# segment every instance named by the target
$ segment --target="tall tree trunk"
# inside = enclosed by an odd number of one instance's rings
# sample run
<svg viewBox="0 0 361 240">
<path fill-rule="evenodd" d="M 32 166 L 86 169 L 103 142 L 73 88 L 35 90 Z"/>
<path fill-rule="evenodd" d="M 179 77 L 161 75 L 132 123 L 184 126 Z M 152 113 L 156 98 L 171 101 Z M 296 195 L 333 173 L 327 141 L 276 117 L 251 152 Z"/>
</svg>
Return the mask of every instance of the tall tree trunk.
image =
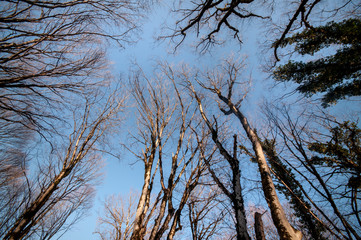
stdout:
<svg viewBox="0 0 361 240">
<path fill-rule="evenodd" d="M 264 230 L 262 218 L 262 214 L 258 213 L 260 212 L 255 212 L 255 228 L 256 240 L 265 240 Z"/>
<path fill-rule="evenodd" d="M 237 137 L 238 136 L 234 135 L 234 142 L 232 172 L 232 176 L 233 196 L 232 200 L 234 207 L 235 215 L 236 219 L 236 223 L 237 239 L 240 240 L 250 240 L 250 238 L 247 229 L 247 225 L 245 213 L 244 202 L 242 193 L 242 189 L 241 182 L 240 183 L 241 176 L 239 162 L 237 158 Z"/>
<path fill-rule="evenodd" d="M 246 95 L 234 105 L 231 99 L 234 85 L 237 79 L 237 73 L 240 68 L 239 68 L 233 64 L 228 63 L 229 67 L 226 74 L 230 77 L 224 85 L 228 85 L 228 93 L 226 98 L 220 89 L 217 85 L 220 80 L 218 79 L 214 80 L 210 80 L 211 87 L 208 87 L 202 83 L 198 82 L 202 87 L 216 94 L 220 100 L 218 103 L 221 111 L 226 115 L 233 114 L 238 118 L 252 145 L 253 150 L 256 156 L 256 160 L 258 164 L 258 168 L 261 176 L 262 187 L 266 200 L 271 211 L 272 218 L 281 240 L 302 240 L 302 233 L 294 228 L 292 226 L 288 221 L 282 206 L 278 198 L 277 194 L 265 156 L 259 139 L 255 131 L 250 126 L 246 117 L 242 113 L 237 106 L 239 106 Z M 203 118 L 211 131 L 212 131 L 212 139 L 217 138 L 217 131 L 214 130 L 212 125 L 206 117 L 201 101 L 194 88 L 191 82 L 188 82 L 189 87 L 198 103 L 199 109 Z M 220 101 L 224 103 L 228 106 L 229 110 L 227 111 L 221 108 Z M 224 149 L 220 149 L 221 145 L 218 140 L 216 143 L 222 155 L 226 156 L 228 154 L 223 154 Z"/>
<path fill-rule="evenodd" d="M 233 205 L 233 209 L 235 212 L 236 224 L 237 240 L 249 240 L 250 238 L 247 229 L 247 224 L 244 207 L 242 192 L 242 187 L 240 181 L 241 175 L 240 173 L 239 162 L 237 158 L 237 148 L 236 135 L 234 135 L 234 149 L 233 156 L 224 148 L 218 137 L 217 129 L 214 129 L 212 125 L 204 113 L 200 98 L 196 94 L 194 90 L 192 90 L 198 103 L 199 109 L 202 116 L 207 125 L 210 130 L 212 135 L 212 139 L 216 145 L 222 156 L 224 156 L 231 168 L 232 174 L 232 187 L 233 193 L 229 192 L 223 184 L 217 177 L 210 168 L 209 163 L 207 163 L 210 172 L 214 180 L 223 192 L 229 198 Z"/>
<path fill-rule="evenodd" d="M 276 227 L 281 240 L 298 240 L 302 239 L 302 233 L 291 226 L 287 219 L 282 206 L 278 198 L 268 165 L 265 158 L 261 144 L 258 137 L 256 133 L 249 124 L 247 119 L 231 101 L 223 96 L 218 91 L 218 95 L 221 100 L 227 104 L 231 111 L 240 121 L 246 133 L 248 138 L 251 142 L 255 153 L 258 166 L 260 172 L 263 190 L 268 204 L 270 208 L 273 221 Z"/>
<path fill-rule="evenodd" d="M 143 226 L 144 218 L 146 213 L 146 209 L 145 208 L 147 204 L 147 198 L 149 202 L 151 190 L 150 188 L 151 182 L 151 173 L 153 164 L 154 154 L 155 153 L 153 153 L 150 158 L 152 158 L 145 165 L 144 181 L 141 195 L 138 204 L 134 221 L 133 233 L 132 234 L 131 239 L 137 240 L 139 239 L 143 239 L 143 233 L 144 235 Z M 147 159 L 144 159 L 144 161 L 147 161 Z M 146 158 L 145 155 L 143 156 Z"/>
</svg>

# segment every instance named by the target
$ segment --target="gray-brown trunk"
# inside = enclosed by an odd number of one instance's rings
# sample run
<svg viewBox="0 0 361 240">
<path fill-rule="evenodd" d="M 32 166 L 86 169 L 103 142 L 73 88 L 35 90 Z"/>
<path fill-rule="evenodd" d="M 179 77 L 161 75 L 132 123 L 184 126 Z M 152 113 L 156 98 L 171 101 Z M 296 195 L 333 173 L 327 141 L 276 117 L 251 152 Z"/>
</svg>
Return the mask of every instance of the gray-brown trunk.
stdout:
<svg viewBox="0 0 361 240">
<path fill-rule="evenodd" d="M 262 185 L 266 200 L 270 208 L 273 221 L 276 227 L 281 240 L 302 240 L 302 233 L 291 226 L 287 219 L 282 206 L 278 198 L 273 182 L 268 165 L 265 158 L 262 147 L 257 135 L 250 126 L 248 122 L 246 117 L 232 104 L 228 103 L 231 109 L 234 113 L 239 119 L 245 131 L 253 146 L 253 149 L 256 155 L 256 158 L 261 176 Z"/>
<path fill-rule="evenodd" d="M 255 215 L 255 230 L 256 240 L 265 240 L 264 227 L 263 228 L 262 214 L 261 214 L 258 212 L 256 212 Z"/>
</svg>

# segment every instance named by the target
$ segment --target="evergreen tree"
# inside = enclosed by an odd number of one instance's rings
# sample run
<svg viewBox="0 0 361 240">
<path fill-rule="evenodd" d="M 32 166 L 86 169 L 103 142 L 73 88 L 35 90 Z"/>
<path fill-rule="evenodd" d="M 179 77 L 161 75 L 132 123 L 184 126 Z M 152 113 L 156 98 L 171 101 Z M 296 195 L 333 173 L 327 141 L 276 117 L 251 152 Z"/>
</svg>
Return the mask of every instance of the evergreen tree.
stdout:
<svg viewBox="0 0 361 240">
<path fill-rule="evenodd" d="M 295 51 L 302 55 L 313 55 L 318 52 L 331 46 L 339 47 L 335 54 L 312 61 L 307 62 L 299 61 L 290 61 L 286 64 L 278 67 L 274 72 L 274 78 L 278 81 L 291 81 L 300 85 L 296 89 L 307 96 L 319 93 L 324 93 L 322 100 L 323 107 L 327 107 L 331 104 L 348 97 L 361 95 L 361 41 L 361 20 L 351 18 L 338 23 L 334 22 L 330 22 L 324 26 L 305 30 L 290 37 L 285 39 L 281 42 L 280 47 L 295 44 Z"/>
<path fill-rule="evenodd" d="M 344 122 L 331 129 L 332 136 L 330 140 L 324 143 L 320 142 L 311 143 L 309 146 L 310 150 L 318 154 L 312 157 L 312 161 L 316 164 L 322 164 L 331 167 L 335 172 L 344 174 L 344 175 L 348 176 L 348 181 L 347 186 L 355 191 L 361 188 L 361 130 L 357 127 L 356 123 Z"/>
</svg>

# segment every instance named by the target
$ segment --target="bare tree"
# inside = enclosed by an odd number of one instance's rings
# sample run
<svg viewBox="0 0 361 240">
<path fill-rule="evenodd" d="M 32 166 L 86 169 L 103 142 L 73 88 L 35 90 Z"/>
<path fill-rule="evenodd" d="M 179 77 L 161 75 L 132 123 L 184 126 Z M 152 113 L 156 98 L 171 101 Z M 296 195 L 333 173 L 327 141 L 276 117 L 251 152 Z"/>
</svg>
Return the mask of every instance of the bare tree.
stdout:
<svg viewBox="0 0 361 240">
<path fill-rule="evenodd" d="M 255 130 L 249 124 L 246 116 L 241 112 L 240 107 L 243 100 L 246 94 L 234 103 L 233 96 L 235 85 L 239 85 L 239 71 L 244 67 L 240 64 L 227 59 L 221 71 L 213 75 L 210 73 L 206 74 L 208 82 L 206 83 L 197 80 L 201 87 L 216 95 L 219 100 L 217 101 L 220 109 L 225 115 L 232 114 L 239 120 L 248 138 L 252 145 L 252 147 L 261 177 L 263 192 L 271 211 L 273 221 L 277 229 L 281 239 L 301 239 L 302 235 L 301 232 L 292 227 L 292 226 L 287 219 L 281 204 L 278 198 L 276 190 L 274 186 L 271 174 L 258 136 Z M 212 133 L 212 138 L 222 155 L 227 159 L 227 154 L 223 154 L 224 149 L 217 140 L 217 118 L 212 123 L 206 115 L 202 102 L 192 83 L 188 81 L 189 88 L 194 97 L 197 101 L 199 109 L 204 120 Z M 228 109 L 224 109 L 226 106 Z"/>
<path fill-rule="evenodd" d="M 195 1 L 178 1 L 174 6 L 173 12 L 176 16 L 176 20 L 168 29 L 169 34 L 160 38 L 168 38 L 176 44 L 176 48 L 183 43 L 187 36 L 192 36 L 194 33 L 199 40 L 196 46 L 201 47 L 201 51 L 206 51 L 211 45 L 218 45 L 233 38 L 242 45 L 242 36 L 249 34 L 245 30 L 252 24 L 252 32 L 256 28 L 261 28 L 269 34 L 265 38 L 272 36 L 272 39 L 267 39 L 270 43 L 268 48 L 273 49 L 274 60 L 280 61 L 279 53 L 279 49 L 282 45 L 284 40 L 288 35 L 306 28 L 311 29 L 320 22 L 326 20 L 338 20 L 348 15 L 360 16 L 360 6 L 357 1 L 347 0 L 342 0 L 337 2 L 331 1 L 309 0 L 292 1 L 266 0 L 261 1 L 257 0 L 199 0 Z M 257 23 L 260 19 L 262 26 Z"/>
<path fill-rule="evenodd" d="M 48 158 L 39 159 L 41 156 L 37 154 L 38 159 L 33 159 L 33 163 L 31 171 L 29 166 L 25 166 L 22 172 L 24 183 L 20 186 L 24 187 L 20 195 L 9 196 L 15 203 L 15 209 L 8 215 L 10 216 L 1 226 L 1 236 L 5 239 L 21 239 L 33 237 L 37 237 L 41 239 L 49 239 L 59 232 L 66 231 L 68 227 L 73 222 L 66 222 L 71 215 L 75 222 L 83 211 L 89 206 L 93 191 L 93 186 L 98 178 L 99 172 L 101 165 L 101 157 L 98 152 L 104 134 L 111 125 L 113 121 L 117 121 L 117 114 L 124 103 L 115 97 L 117 96 L 113 96 L 100 108 L 100 112 L 96 112 L 95 102 L 99 101 L 99 98 L 90 99 L 89 97 L 85 105 L 81 118 L 74 117 L 73 131 L 70 134 L 67 143 L 62 145 L 59 140 L 55 138 L 57 145 L 56 149 L 49 153 Z"/>
<path fill-rule="evenodd" d="M 97 230 L 94 232 L 99 235 L 102 240 L 108 240 L 112 239 L 117 240 L 123 240 L 130 239 L 134 225 L 134 220 L 136 208 L 136 202 L 139 198 L 138 194 L 134 193 L 130 193 L 126 199 L 118 195 L 118 196 L 113 195 L 107 198 L 104 203 L 104 210 L 102 214 L 98 217 Z"/>
<path fill-rule="evenodd" d="M 224 27 L 232 32 L 233 37 L 240 42 L 242 42 L 239 29 L 236 23 L 237 19 L 246 19 L 259 18 L 264 19 L 267 17 L 264 17 L 252 10 L 253 0 L 222 0 L 218 1 L 209 0 L 205 1 L 180 2 L 179 7 L 173 11 L 180 15 L 170 35 L 165 37 L 169 37 L 175 40 L 177 47 L 183 42 L 187 34 L 195 30 L 196 35 L 201 38 L 199 44 L 196 46 L 203 46 L 202 50 L 206 50 L 211 44 L 218 44 L 223 41 L 216 37 L 216 35 L 221 33 Z"/>
<path fill-rule="evenodd" d="M 233 229 L 229 229 L 225 223 L 227 220 L 232 221 L 232 218 L 229 217 L 228 210 L 224 208 L 223 204 L 224 198 L 221 196 L 224 196 L 217 186 L 208 181 L 203 178 L 201 182 L 192 193 L 187 203 L 188 209 L 188 215 L 191 232 L 192 240 L 211 239 L 215 238 L 220 239 L 230 239 L 234 234 Z M 228 235 L 232 232 L 231 236 Z"/>
<path fill-rule="evenodd" d="M 284 177 L 279 178 L 281 185 L 285 186 L 285 192 L 295 199 L 295 203 L 299 203 L 310 214 L 317 224 L 321 224 L 325 230 L 324 236 L 330 235 L 339 239 L 360 239 L 359 233 L 360 229 L 359 212 L 355 211 L 360 200 L 354 193 L 358 191 L 348 184 L 353 177 L 354 171 L 345 169 L 340 166 L 334 166 L 323 161 L 322 154 L 311 150 L 315 144 L 324 144 L 325 140 L 332 147 L 331 141 L 338 138 L 331 134 L 335 126 L 342 125 L 334 118 L 322 112 L 318 115 L 305 110 L 298 114 L 292 113 L 290 109 L 286 107 L 268 106 L 266 112 L 269 122 L 275 149 L 283 148 L 282 154 L 278 154 L 276 160 L 282 164 L 282 168 L 288 178 L 292 178 L 294 183 L 297 187 L 299 193 L 286 181 Z M 326 159 L 338 159 L 339 162 L 345 161 L 350 163 L 357 168 L 357 164 L 347 155 L 357 156 L 357 151 L 349 149 L 342 159 L 330 157 L 326 155 Z M 352 138 L 352 133 L 344 146 L 335 147 L 335 153 L 344 151 L 343 148 L 352 145 L 358 149 L 357 145 Z M 324 148 L 324 154 L 326 154 L 326 148 Z M 355 133 L 353 136 L 357 138 Z"/>
<path fill-rule="evenodd" d="M 131 239 L 143 239 L 146 232 L 150 231 L 149 239 L 160 239 L 163 235 L 172 240 L 176 233 L 182 229 L 181 214 L 186 205 L 191 193 L 196 186 L 205 169 L 204 158 L 209 156 L 201 154 L 206 146 L 207 132 L 197 132 L 193 130 L 201 124 L 196 115 L 196 105 L 177 85 L 172 71 L 163 65 L 160 73 L 156 75 L 157 79 L 149 79 L 141 72 L 137 73 L 131 83 L 133 95 L 138 113 L 138 125 L 139 131 L 137 135 L 133 135 L 137 145 L 142 149 L 140 153 L 133 151 L 135 155 L 144 165 L 144 181 L 135 215 L 134 226 Z M 155 198 L 154 203 L 149 202 L 152 194 Z"/>
<path fill-rule="evenodd" d="M 68 1 L 30 1 L 26 0 L 14 1 L 0 2 L 0 50 L 0 134 L 5 137 L 0 140 L 12 148 L 0 149 L 0 172 L 4 174 L 3 183 L 0 187 L 1 203 L 3 216 L 0 227 L 0 235 L 7 239 L 19 239 L 34 236 L 43 239 L 48 239 L 58 232 L 67 229 L 69 216 L 78 219 L 77 214 L 89 205 L 93 190 L 92 185 L 98 173 L 100 155 L 96 155 L 95 143 L 99 143 L 112 117 L 122 103 L 109 102 L 102 106 L 95 104 L 93 96 L 99 94 L 101 87 L 111 81 L 106 70 L 105 47 L 105 40 L 115 41 L 120 48 L 126 43 L 134 41 L 131 34 L 137 27 L 146 5 L 136 1 L 127 0 L 121 1 L 86 1 L 82 0 Z M 87 101 L 84 112 L 79 114 L 84 118 L 78 118 L 79 110 L 72 117 L 68 110 L 81 108 L 83 100 Z M 43 148 L 49 148 L 33 131 L 37 131 L 50 144 L 50 150 L 44 153 Z M 98 107 L 104 108 L 95 119 L 94 115 Z M 61 144 L 69 132 L 68 145 Z M 40 144 L 28 145 L 30 138 Z M 73 127 L 73 133 L 67 131 Z"/>
<path fill-rule="evenodd" d="M 206 162 L 208 169 L 213 179 L 217 185 L 222 191 L 229 199 L 232 205 L 234 212 L 236 221 L 235 225 L 237 233 L 237 239 L 250 239 L 247 229 L 247 225 L 245 213 L 245 209 L 243 197 L 242 192 L 241 179 L 241 175 L 239 161 L 237 158 L 238 145 L 237 142 L 237 136 L 235 135 L 233 136 L 234 140 L 233 153 L 232 155 L 228 152 L 218 138 L 218 128 L 210 128 L 212 134 L 212 138 L 219 150 L 221 155 L 225 158 L 229 166 L 231 173 L 231 191 L 228 190 L 225 183 L 221 181 L 212 168 L 208 160 Z M 209 120 L 205 118 L 206 122 Z"/>
<path fill-rule="evenodd" d="M 1 212 L 5 212 L 13 207 L 13 202 L 9 200 L 8 196 L 13 194 L 13 192 L 21 189 L 21 179 L 23 175 L 23 168 L 26 163 L 27 147 L 30 141 L 34 139 L 34 137 L 30 130 L 22 125 L 18 124 L 14 124 L 4 121 L 0 119 L 0 190 L 0 204 Z M 14 119 L 17 117 L 13 116 L 8 115 L 15 115 L 12 113 L 3 113 Z"/>
<path fill-rule="evenodd" d="M 115 1 L 111 0 L 99 1 L 89 1 L 81 0 L 69 1 L 65 0 L 57 1 L 29 1 L 25 0 L 15 1 L 1 1 L 0 20 L 0 29 L 2 33 L 0 39 L 1 54 L 0 59 L 0 99 L 1 119 L 10 122 L 15 122 L 42 133 L 44 129 L 56 131 L 56 127 L 53 126 L 52 120 L 63 120 L 63 116 L 59 116 L 54 113 L 54 109 L 60 105 L 64 108 L 64 103 L 69 103 L 69 94 L 89 92 L 94 85 L 104 80 L 106 76 L 104 42 L 107 39 L 116 41 L 121 48 L 124 43 L 133 41 L 129 34 L 137 27 L 143 8 L 138 1 L 127 0 Z M 6 114 L 9 111 L 21 117 L 15 119 Z M 110 27 L 117 27 L 117 34 L 113 34 Z"/>
</svg>

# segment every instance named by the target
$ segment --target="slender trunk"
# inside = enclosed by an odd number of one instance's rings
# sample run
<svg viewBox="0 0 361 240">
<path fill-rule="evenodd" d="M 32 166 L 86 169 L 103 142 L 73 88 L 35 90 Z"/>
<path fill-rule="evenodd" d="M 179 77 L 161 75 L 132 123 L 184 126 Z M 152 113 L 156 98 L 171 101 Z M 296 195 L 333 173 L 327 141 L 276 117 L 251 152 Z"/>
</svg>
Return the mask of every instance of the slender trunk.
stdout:
<svg viewBox="0 0 361 240">
<path fill-rule="evenodd" d="M 232 171 L 232 179 L 233 193 L 232 200 L 235 213 L 236 223 L 237 239 L 240 240 L 250 240 L 247 229 L 247 225 L 244 206 L 244 202 L 242 194 L 242 188 L 240 180 L 241 179 L 241 175 L 239 166 L 239 162 L 237 158 L 237 137 L 238 136 L 234 135 L 234 148 L 232 166 L 231 165 Z"/>
<path fill-rule="evenodd" d="M 195 94 L 202 117 L 206 123 L 212 134 L 212 139 L 220 152 L 225 158 L 230 165 L 232 173 L 232 188 L 233 192 L 231 194 L 212 171 L 213 170 L 209 169 L 213 178 L 217 184 L 221 189 L 229 198 L 233 205 L 233 208 L 235 212 L 236 222 L 237 240 L 249 240 L 250 238 L 247 229 L 247 225 L 244 208 L 242 192 L 242 189 L 240 181 L 240 175 L 239 162 L 237 158 L 236 149 L 237 149 L 236 136 L 234 136 L 234 153 L 232 157 L 218 139 L 218 135 L 217 132 L 210 123 L 205 114 L 203 110 L 201 102 L 197 95 Z M 210 167 L 206 161 L 208 168 Z"/>
<path fill-rule="evenodd" d="M 336 205 L 332 196 L 325 183 L 312 163 L 311 163 L 309 164 L 312 170 L 312 172 L 316 177 L 324 190 L 326 193 L 327 197 L 326 199 L 328 200 L 336 215 L 341 221 L 345 228 L 348 235 L 349 235 L 350 239 L 352 239 L 351 233 L 357 240 L 360 240 L 361 238 L 355 230 L 348 222 L 343 216 Z"/>
<path fill-rule="evenodd" d="M 173 240 L 175 233 L 182 228 L 180 225 L 180 220 L 182 211 L 187 202 L 189 197 L 191 193 L 197 185 L 200 177 L 201 173 L 198 169 L 195 169 L 190 176 L 183 194 L 181 201 L 173 219 L 173 222 L 170 230 L 168 234 L 167 240 Z M 192 183 L 191 181 L 196 170 L 197 174 L 197 175 L 194 181 Z M 177 228 L 177 224 L 178 226 L 180 228 Z"/>
<path fill-rule="evenodd" d="M 71 170 L 67 169 L 60 172 L 60 173 L 50 185 L 46 189 L 46 190 L 41 192 L 38 196 L 34 202 L 32 202 L 29 208 L 27 208 L 18 220 L 5 236 L 4 239 L 15 240 L 22 239 L 33 225 L 33 220 L 40 209 L 44 206 L 51 196 L 56 190 L 61 181 L 65 178 L 70 174 Z"/>
<path fill-rule="evenodd" d="M 164 193 L 160 207 L 159 212 L 152 229 L 151 234 L 149 238 L 149 240 L 150 240 L 157 239 L 155 238 L 161 223 L 161 221 L 163 218 L 165 214 L 166 207 L 168 199 L 168 194 L 167 190 L 169 189 L 165 189 Z M 136 240 L 135 238 L 134 240 Z"/>
<path fill-rule="evenodd" d="M 258 166 L 261 177 L 262 185 L 266 200 L 270 208 L 273 221 L 276 227 L 281 240 L 302 240 L 302 233 L 291 226 L 287 219 L 282 206 L 279 201 L 273 181 L 270 172 L 269 168 L 264 155 L 262 147 L 257 135 L 254 131 L 250 126 L 247 119 L 232 102 L 229 98 L 231 97 L 232 84 L 229 89 L 230 93 L 228 98 L 224 97 L 219 89 L 212 89 L 212 91 L 216 93 L 221 101 L 228 105 L 229 109 L 230 109 L 229 113 L 232 113 L 239 119 L 246 133 L 248 138 L 251 142 L 255 153 Z M 200 98 L 197 95 L 193 87 L 190 88 L 193 93 L 198 103 L 199 109 L 203 118 L 208 126 L 212 132 L 212 138 L 214 141 L 217 136 L 217 132 L 213 128 L 211 123 L 209 122 L 204 113 Z M 221 146 L 219 142 L 216 142 L 217 146 Z M 223 111 L 227 114 L 228 112 Z"/>
<path fill-rule="evenodd" d="M 235 184 L 234 189 L 234 193 L 233 206 L 235 213 L 236 223 L 237 239 L 240 240 L 250 240 L 250 238 L 247 231 L 247 224 L 245 214 L 243 199 L 241 190 L 239 178 L 237 180 L 236 186 Z M 238 175 L 234 175 L 234 178 L 239 177 L 239 174 Z"/>
<path fill-rule="evenodd" d="M 226 103 L 227 103 L 231 110 L 237 117 L 240 121 L 248 137 L 252 144 L 255 154 L 261 176 L 262 185 L 266 200 L 270 208 L 273 221 L 278 231 L 281 240 L 298 240 L 302 239 L 302 233 L 291 226 L 287 219 L 282 206 L 278 198 L 273 182 L 268 165 L 265 158 L 262 147 L 257 135 L 250 126 L 246 118 L 231 102 L 226 99 Z"/>
<path fill-rule="evenodd" d="M 169 227 L 169 224 L 175 213 L 175 209 L 173 207 L 171 203 L 169 204 L 168 205 L 168 213 L 161 228 L 158 230 L 155 236 L 154 240 L 158 240 L 161 239 L 165 232 Z M 170 200 L 171 202 L 171 199 Z"/>
<path fill-rule="evenodd" d="M 262 218 L 262 214 L 261 214 L 257 212 L 255 214 L 255 228 L 256 240 L 265 240 L 264 230 Z"/>
</svg>

